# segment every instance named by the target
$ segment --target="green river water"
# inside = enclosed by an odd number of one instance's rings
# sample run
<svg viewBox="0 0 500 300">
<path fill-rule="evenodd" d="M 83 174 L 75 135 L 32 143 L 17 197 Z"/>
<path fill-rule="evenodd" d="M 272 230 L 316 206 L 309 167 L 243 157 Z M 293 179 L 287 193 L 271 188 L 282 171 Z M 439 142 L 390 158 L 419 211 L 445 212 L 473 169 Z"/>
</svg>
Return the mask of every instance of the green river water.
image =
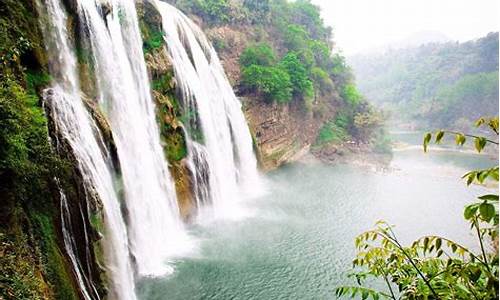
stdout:
<svg viewBox="0 0 500 300">
<path fill-rule="evenodd" d="M 462 216 L 463 207 L 477 196 L 485 192 L 486 188 L 477 186 L 467 187 L 459 177 L 472 168 L 480 168 L 492 166 L 498 162 L 486 156 L 454 151 L 432 151 L 425 155 L 417 144 L 421 141 L 421 134 L 395 134 L 394 139 L 415 145 L 396 150 L 389 171 L 377 172 L 367 168 L 344 165 L 329 166 L 318 163 L 294 163 L 266 175 L 267 193 L 259 199 L 250 200 L 245 203 L 250 216 L 238 220 L 213 222 L 203 226 L 199 225 L 191 229 L 192 233 L 199 241 L 199 249 L 193 256 L 181 258 L 173 262 L 176 271 L 167 277 L 143 280 L 137 287 L 139 298 L 144 300 L 171 299 L 333 299 L 335 286 L 354 283 L 347 278 L 355 252 L 354 243 L 355 236 L 372 227 L 377 220 L 383 219 L 396 226 L 394 231 L 404 243 L 427 234 L 443 235 L 474 247 L 475 240 Z"/>
</svg>

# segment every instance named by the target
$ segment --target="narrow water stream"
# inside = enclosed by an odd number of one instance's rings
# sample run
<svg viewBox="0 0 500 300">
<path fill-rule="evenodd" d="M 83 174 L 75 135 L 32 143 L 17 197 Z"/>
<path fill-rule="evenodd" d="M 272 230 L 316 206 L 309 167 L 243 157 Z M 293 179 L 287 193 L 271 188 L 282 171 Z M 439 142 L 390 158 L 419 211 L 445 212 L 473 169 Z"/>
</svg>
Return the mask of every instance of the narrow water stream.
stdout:
<svg viewBox="0 0 500 300">
<path fill-rule="evenodd" d="M 426 234 L 444 235 L 468 245 L 474 245 L 475 241 L 462 217 L 463 206 L 487 189 L 479 186 L 468 187 L 460 180 L 461 176 L 471 168 L 487 167 L 498 163 L 487 156 L 456 152 L 433 151 L 425 155 L 419 147 L 409 147 L 405 150 L 396 151 L 389 172 L 376 172 L 346 165 L 328 166 L 317 163 L 298 163 L 287 166 L 267 176 L 268 194 L 247 204 L 250 216 L 238 221 L 220 222 L 191 229 L 200 241 L 199 253 L 193 257 L 179 259 L 175 264 L 175 272 L 168 277 L 144 280 L 137 285 L 139 298 L 144 300 L 165 299 L 331 299 L 336 286 L 350 282 L 347 276 L 355 253 L 354 240 L 356 235 L 371 228 L 377 220 L 382 219 L 396 225 L 395 232 L 403 242 L 407 242 Z M 410 141 L 412 136 L 397 135 L 398 139 Z"/>
</svg>

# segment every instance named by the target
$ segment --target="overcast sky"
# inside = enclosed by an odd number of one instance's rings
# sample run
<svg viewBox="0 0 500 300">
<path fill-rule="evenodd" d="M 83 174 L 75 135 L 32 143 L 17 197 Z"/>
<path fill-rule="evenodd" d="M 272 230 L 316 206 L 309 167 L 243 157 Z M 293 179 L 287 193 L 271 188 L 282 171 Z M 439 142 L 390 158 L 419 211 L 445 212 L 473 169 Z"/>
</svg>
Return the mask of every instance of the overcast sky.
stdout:
<svg viewBox="0 0 500 300">
<path fill-rule="evenodd" d="M 334 40 L 347 56 L 361 52 L 366 52 L 372 49 L 382 47 L 395 41 L 402 40 L 415 33 L 423 31 L 439 31 L 451 39 L 463 41 L 483 36 L 492 31 L 498 31 L 499 7 L 500 0 L 312 0 L 312 2 L 320 6 L 325 23 L 333 27 L 334 31 Z"/>
</svg>

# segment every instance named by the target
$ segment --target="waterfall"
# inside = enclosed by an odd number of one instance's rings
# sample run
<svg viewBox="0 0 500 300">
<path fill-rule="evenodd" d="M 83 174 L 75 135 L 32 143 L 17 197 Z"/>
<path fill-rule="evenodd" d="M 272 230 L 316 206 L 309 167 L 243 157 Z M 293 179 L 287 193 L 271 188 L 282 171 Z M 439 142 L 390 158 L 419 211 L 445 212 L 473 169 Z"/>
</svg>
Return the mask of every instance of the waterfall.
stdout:
<svg viewBox="0 0 500 300">
<path fill-rule="evenodd" d="M 115 299 L 135 300 L 133 271 L 129 257 L 127 231 L 121 212 L 119 200 L 115 189 L 112 165 L 109 154 L 106 150 L 98 128 L 85 108 L 81 99 L 80 90 L 78 82 L 76 58 L 66 30 L 67 18 L 59 0 L 45 0 L 45 5 L 37 5 L 49 19 L 41 21 L 47 53 L 52 54 L 49 58 L 49 67 L 54 80 L 53 86 L 44 91 L 44 99 L 47 110 L 53 121 L 55 129 L 59 137 L 65 140 L 72 149 L 86 186 L 89 190 L 93 189 L 98 194 L 103 206 L 106 234 L 104 239 L 106 264 L 110 274 L 112 288 L 111 293 Z M 88 295 L 88 291 L 82 286 L 82 293 Z M 62 205 L 63 213 L 67 213 Z"/>
<path fill-rule="evenodd" d="M 185 231 L 181 220 L 173 181 L 170 175 L 160 142 L 160 135 L 155 116 L 155 109 L 151 94 L 142 48 L 142 44 L 134 2 L 129 0 L 115 0 L 107 3 L 109 11 L 105 15 L 100 6 L 103 2 L 96 0 L 77 0 L 79 7 L 79 15 L 87 31 L 94 61 L 97 86 L 99 93 L 98 99 L 100 106 L 104 108 L 113 131 L 123 177 L 126 204 L 128 212 L 129 238 L 131 249 L 139 276 L 156 276 L 171 272 L 171 268 L 166 264 L 166 259 L 190 251 L 192 243 Z"/>
<path fill-rule="evenodd" d="M 253 151 L 251 135 L 241 108 L 241 104 L 227 79 L 217 54 L 199 27 L 173 6 L 158 0 L 154 0 L 155 5 L 162 15 L 163 28 L 168 52 L 174 66 L 175 76 L 182 94 L 185 113 L 195 116 L 196 120 L 186 123 L 188 134 L 197 129 L 198 123 L 203 135 L 203 142 L 197 142 L 188 136 L 189 155 L 191 160 L 198 161 L 194 173 L 201 172 L 209 176 L 209 195 L 213 204 L 213 211 L 216 215 L 231 216 L 235 214 L 234 205 L 237 199 L 259 190 L 260 185 L 256 159 Z M 202 158 L 206 162 L 201 170 L 199 162 Z M 200 202 L 205 199 L 196 199 Z"/>
<path fill-rule="evenodd" d="M 82 270 L 83 269 L 81 263 L 76 255 L 76 243 L 72 229 L 73 226 L 67 198 L 59 183 L 59 179 L 55 178 L 59 191 L 61 215 L 61 229 L 65 248 L 76 276 L 79 286 L 85 300 L 100 299 L 99 295 L 93 283 L 85 274 Z M 88 238 L 85 231 L 85 236 L 86 246 L 88 246 Z"/>
</svg>

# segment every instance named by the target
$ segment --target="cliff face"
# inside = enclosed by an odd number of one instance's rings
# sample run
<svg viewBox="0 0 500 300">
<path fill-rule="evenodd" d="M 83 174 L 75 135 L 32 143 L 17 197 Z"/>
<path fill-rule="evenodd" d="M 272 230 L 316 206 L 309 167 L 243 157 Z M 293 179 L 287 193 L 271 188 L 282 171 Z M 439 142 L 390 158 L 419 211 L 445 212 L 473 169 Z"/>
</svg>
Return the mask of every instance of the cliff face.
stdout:
<svg viewBox="0 0 500 300">
<path fill-rule="evenodd" d="M 163 43 L 163 37 L 158 35 L 161 31 L 161 16 L 157 10 L 148 2 L 137 2 L 137 8 L 140 21 L 140 25 L 145 47 L 145 58 L 153 90 L 153 95 L 157 108 L 157 119 L 159 126 L 164 150 L 169 162 L 169 168 L 175 183 L 181 216 L 186 220 L 190 218 L 194 212 L 195 207 L 192 192 L 192 186 L 191 175 L 187 166 L 186 156 L 187 156 L 186 142 L 181 120 L 182 114 L 180 107 L 180 100 L 177 94 L 176 84 L 173 67 Z M 155 39 L 159 39 L 159 43 L 152 47 L 150 46 Z"/>
<path fill-rule="evenodd" d="M 290 105 L 284 106 L 277 104 L 269 104 L 260 102 L 257 98 L 246 97 L 242 98 L 245 114 L 255 141 L 256 149 L 261 167 L 265 171 L 271 170 L 276 168 L 283 164 L 299 159 L 302 155 L 306 154 L 311 146 L 315 141 L 319 129 L 321 125 L 321 120 L 313 118 L 312 114 L 306 112 L 298 105 Z"/>
<path fill-rule="evenodd" d="M 300 101 L 293 101 L 287 104 L 265 102 L 262 95 L 248 94 L 238 91 L 242 80 L 239 60 L 244 49 L 259 39 L 270 39 L 269 34 L 265 33 L 264 37 L 258 35 L 263 33 L 256 30 L 251 26 L 217 26 L 205 28 L 207 35 L 216 46 L 219 41 L 226 41 L 227 45 L 217 50 L 229 80 L 242 102 L 244 112 L 253 137 L 261 169 L 267 171 L 277 168 L 282 165 L 299 159 L 307 153 L 316 140 L 318 133 L 324 122 L 334 115 L 341 99 L 337 93 L 329 93 L 325 95 L 317 94 L 313 104 L 317 106 L 311 110 L 306 109 Z"/>
<path fill-rule="evenodd" d="M 44 113 L 41 96 L 42 90 L 48 86 L 51 80 L 41 31 L 39 25 L 41 21 L 36 1 L 23 1 L 5 0 L 0 8 L 0 179 L 0 298 L 5 299 L 80 299 L 77 281 L 63 242 L 61 211 L 61 190 L 67 198 L 72 218 L 67 228 L 73 234 L 76 246 L 75 253 L 84 267 L 86 275 L 93 283 L 98 294 L 105 295 L 105 290 L 98 256 L 99 248 L 97 243 L 100 238 L 90 219 L 99 220 L 99 205 L 97 199 L 92 200 L 83 184 L 71 152 L 62 140 L 58 140 L 56 132 Z"/>
<path fill-rule="evenodd" d="M 242 104 L 254 140 L 254 144 L 262 170 L 267 171 L 274 169 L 284 164 L 298 159 L 316 143 L 319 131 L 326 122 L 335 117 L 337 112 L 345 105 L 341 95 L 350 75 L 348 70 L 343 64 L 342 58 L 331 52 L 329 29 L 324 26 L 319 16 L 319 10 L 307 1 L 301 1 L 298 5 L 272 0 L 256 1 L 222 1 L 219 7 L 210 1 L 200 6 L 184 0 L 170 0 L 170 2 L 182 10 L 196 23 L 202 28 L 216 49 L 227 76 Z M 292 100 L 285 103 L 279 103 L 267 100 L 262 93 L 249 90 L 243 86 L 244 81 L 240 59 L 247 48 L 267 43 L 275 52 L 278 59 L 290 53 L 297 54 L 309 74 L 309 78 L 314 86 L 314 96 L 308 100 L 294 94 Z M 298 35 L 303 35 L 306 41 L 297 41 L 308 45 L 294 45 L 294 41 L 287 32 L 290 28 L 299 29 Z M 325 78 L 316 81 L 311 74 L 322 67 Z M 316 50 L 312 44 L 321 45 L 321 50 Z M 326 88 L 321 80 L 327 81 Z M 216 6 L 219 10 L 210 10 Z M 320 58 L 322 50 L 325 56 Z M 334 59 L 340 58 L 337 63 Z"/>
</svg>

